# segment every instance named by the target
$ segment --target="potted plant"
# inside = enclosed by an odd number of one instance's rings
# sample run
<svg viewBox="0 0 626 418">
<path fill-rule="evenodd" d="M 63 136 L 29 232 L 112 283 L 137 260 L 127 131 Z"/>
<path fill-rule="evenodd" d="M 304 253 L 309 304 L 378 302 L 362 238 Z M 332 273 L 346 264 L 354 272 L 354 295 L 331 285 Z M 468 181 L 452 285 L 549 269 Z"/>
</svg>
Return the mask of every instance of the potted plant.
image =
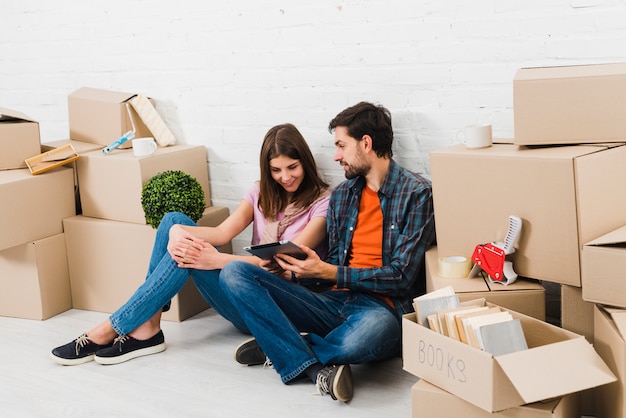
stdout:
<svg viewBox="0 0 626 418">
<path fill-rule="evenodd" d="M 205 209 L 205 194 L 199 182 L 192 176 L 180 170 L 169 170 L 157 174 L 148 180 L 148 182 L 143 186 L 141 200 L 147 223 L 151 225 L 155 230 L 158 227 L 164 215 L 169 212 L 181 212 L 187 215 L 196 223 L 201 217 Z"/>
</svg>

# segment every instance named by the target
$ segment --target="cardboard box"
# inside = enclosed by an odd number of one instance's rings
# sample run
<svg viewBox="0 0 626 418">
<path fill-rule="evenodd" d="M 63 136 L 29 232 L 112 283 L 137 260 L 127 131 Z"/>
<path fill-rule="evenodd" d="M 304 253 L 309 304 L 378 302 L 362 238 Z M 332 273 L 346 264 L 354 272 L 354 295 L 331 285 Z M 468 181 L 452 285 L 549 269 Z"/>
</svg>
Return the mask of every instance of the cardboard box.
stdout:
<svg viewBox="0 0 626 418">
<path fill-rule="evenodd" d="M 136 94 L 87 87 L 83 87 L 68 95 L 68 112 L 70 132 L 70 138 L 72 139 L 106 146 L 119 139 L 122 135 L 131 130 L 133 126 L 126 105 Z M 149 130 L 129 103 L 130 114 L 135 125 L 135 137 L 153 136 Z M 131 148 L 131 143 L 122 144 L 121 148 Z M 154 100 L 150 100 L 154 105 Z"/>
<path fill-rule="evenodd" d="M 595 305 L 594 310 L 594 347 L 603 360 L 618 378 L 616 382 L 594 389 L 595 401 L 595 413 L 597 418 L 626 418 L 626 344 L 624 337 L 626 330 L 626 311 Z"/>
<path fill-rule="evenodd" d="M 497 412 L 510 408 L 557 397 L 613 382 L 617 379 L 584 337 L 539 320 L 509 310 L 515 319 L 520 319 L 529 349 L 499 356 L 495 356 L 454 339 L 435 332 L 418 324 L 414 313 L 404 315 L 402 322 L 403 336 L 403 369 L 489 412 Z"/>
<path fill-rule="evenodd" d="M 40 153 L 40 135 L 38 122 L 19 112 L 4 108 L 0 108 L 0 170 L 11 169 L 26 168 L 25 160 Z"/>
<path fill-rule="evenodd" d="M 64 219 L 73 308 L 111 313 L 125 303 L 140 285 L 144 282 L 156 234 L 156 230 L 150 226 L 81 216 Z M 173 298 L 170 311 L 163 314 L 163 319 L 173 321 L 181 321 L 209 308 L 208 304 L 199 293 L 190 279 L 183 289 Z M 228 207 L 209 207 L 198 224 L 206 226 L 216 226 L 229 216 Z M 225 252 L 231 252 L 232 248 L 228 245 L 220 249 Z"/>
<path fill-rule="evenodd" d="M 430 159 L 436 222 L 437 243 L 440 253 L 460 255 L 470 258 L 476 245 L 505 239 L 508 227 L 508 217 L 513 214 L 521 218 L 523 225 L 512 259 L 515 272 L 522 277 L 581 287 L 580 249 L 584 243 L 626 223 L 626 188 L 622 186 L 626 174 L 626 146 L 613 147 L 596 145 L 533 148 L 502 144 L 496 144 L 491 147 L 478 150 L 468 150 L 462 144 L 430 152 Z"/>
<path fill-rule="evenodd" d="M 13 247 L 0 251 L 0 315 L 20 318 L 41 320 L 46 319 L 72 308 L 69 277 L 64 234 L 56 235 Z"/>
<path fill-rule="evenodd" d="M 626 141 L 626 120 L 623 116 L 626 112 L 626 63 L 562 66 L 518 69 L 513 82 L 514 110 L 514 142 L 520 145 L 597 143 Z"/>
<path fill-rule="evenodd" d="M 12 247 L 58 234 L 63 232 L 63 219 L 75 215 L 74 182 L 74 176 L 72 168 L 60 167 L 42 174 L 34 176 L 26 169 L 0 171 L 0 226 L 0 250 Z"/>
<path fill-rule="evenodd" d="M 83 215 L 91 217 L 142 224 L 146 224 L 145 214 L 141 204 L 142 187 L 155 175 L 166 170 L 180 170 L 196 178 L 204 190 L 207 207 L 211 205 L 208 172 L 207 151 L 204 146 L 176 145 L 158 149 L 153 155 L 145 157 L 134 157 L 132 149 L 116 150 L 108 156 L 99 151 L 93 151 L 82 154 L 77 162 L 77 171 L 81 206 Z"/>
<path fill-rule="evenodd" d="M 626 283 L 623 272 L 626 267 L 626 225 L 620 227 L 585 244 L 582 249 L 582 297 L 585 301 L 598 303 L 626 308 Z"/>
<path fill-rule="evenodd" d="M 568 330 L 584 336 L 592 345 L 594 340 L 593 323 L 593 312 L 594 304 L 583 300 L 583 292 L 584 288 L 576 287 L 565 285 L 561 285 L 561 327 Z"/>
<path fill-rule="evenodd" d="M 425 253 L 426 275 L 426 291 L 430 292 L 451 285 L 461 302 L 480 298 L 497 305 L 545 321 L 545 288 L 535 280 L 520 278 L 515 282 L 506 286 L 496 283 L 491 283 L 480 276 L 475 278 L 449 278 L 441 277 L 438 273 L 438 261 L 439 257 L 437 247 L 433 247 Z"/>
<path fill-rule="evenodd" d="M 564 285 L 560 285 L 560 307 L 561 327 L 573 332 L 584 336 L 590 343 L 594 344 L 594 304 L 587 302 L 582 299 L 583 288 Z M 580 409 L 583 416 L 595 416 L 595 405 L 593 394 L 593 390 L 588 390 L 580 393 Z"/>
<path fill-rule="evenodd" d="M 61 140 L 52 141 L 41 144 L 41 151 L 43 152 L 58 148 L 68 144 L 71 144 L 79 156 L 87 152 L 103 149 L 102 145 L 67 139 L 63 139 Z M 74 179 L 76 210 L 76 214 L 82 214 L 82 209 L 80 201 L 80 195 L 78 189 L 78 179 L 76 162 L 73 162 L 66 166 L 74 168 Z"/>
<path fill-rule="evenodd" d="M 449 418 L 453 417 L 474 418 L 580 418 L 580 413 L 578 407 L 578 394 L 572 394 L 542 402 L 538 402 L 512 408 L 496 413 L 490 413 L 471 404 L 427 382 L 422 379 L 412 386 L 412 418 Z"/>
</svg>

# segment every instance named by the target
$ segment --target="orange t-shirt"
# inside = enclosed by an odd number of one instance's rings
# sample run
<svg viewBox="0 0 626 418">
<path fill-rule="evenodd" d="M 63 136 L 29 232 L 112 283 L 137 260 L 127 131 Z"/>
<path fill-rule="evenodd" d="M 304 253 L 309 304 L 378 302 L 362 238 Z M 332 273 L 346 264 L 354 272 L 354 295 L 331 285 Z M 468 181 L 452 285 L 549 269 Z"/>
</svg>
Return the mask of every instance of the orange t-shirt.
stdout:
<svg viewBox="0 0 626 418">
<path fill-rule="evenodd" d="M 383 220 L 382 211 L 380 207 L 380 201 L 377 192 L 373 191 L 369 187 L 365 186 L 361 197 L 355 232 L 352 240 L 349 257 L 349 266 L 360 268 L 378 267 L 382 266 L 382 243 L 383 233 L 382 228 Z"/>
<path fill-rule="evenodd" d="M 349 266 L 359 268 L 382 267 L 382 261 L 383 218 L 378 193 L 365 186 L 361 197 L 355 232 L 352 241 L 349 257 Z M 394 310 L 394 303 L 389 297 L 382 295 L 374 294 L 372 295 L 381 299 Z"/>
</svg>

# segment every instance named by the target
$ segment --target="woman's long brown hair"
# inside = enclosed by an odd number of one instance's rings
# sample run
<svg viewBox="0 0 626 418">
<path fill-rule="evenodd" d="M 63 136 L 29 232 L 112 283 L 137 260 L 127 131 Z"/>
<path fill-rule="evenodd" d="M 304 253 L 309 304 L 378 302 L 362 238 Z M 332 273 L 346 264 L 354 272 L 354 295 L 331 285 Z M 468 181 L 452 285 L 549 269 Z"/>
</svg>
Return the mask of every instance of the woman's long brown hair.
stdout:
<svg viewBox="0 0 626 418">
<path fill-rule="evenodd" d="M 260 188 L 259 207 L 267 219 L 275 219 L 278 213 L 283 211 L 288 204 L 292 203 L 300 207 L 307 207 L 313 203 L 328 186 L 322 179 L 318 173 L 317 166 L 310 149 L 303 136 L 295 126 L 289 123 L 272 127 L 265 136 L 260 153 Z M 291 201 L 288 201 L 287 191 L 272 178 L 270 167 L 270 160 L 281 155 L 299 161 L 304 171 L 304 177 L 302 183 L 293 195 Z"/>
</svg>

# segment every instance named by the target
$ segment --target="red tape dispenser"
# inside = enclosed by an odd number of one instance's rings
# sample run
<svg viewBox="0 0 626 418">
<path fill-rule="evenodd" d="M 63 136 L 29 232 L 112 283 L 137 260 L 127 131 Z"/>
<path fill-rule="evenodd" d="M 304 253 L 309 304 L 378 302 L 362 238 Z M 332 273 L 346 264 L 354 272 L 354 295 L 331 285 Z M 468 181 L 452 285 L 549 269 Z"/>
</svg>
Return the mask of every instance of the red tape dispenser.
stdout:
<svg viewBox="0 0 626 418">
<path fill-rule="evenodd" d="M 504 242 L 494 242 L 475 246 L 472 258 L 474 265 L 468 277 L 475 277 L 481 269 L 487 273 L 489 278 L 493 282 L 500 283 L 506 285 L 515 282 L 518 276 L 513 269 L 512 261 L 506 259 L 507 256 L 515 252 L 514 244 L 521 230 L 522 222 L 519 217 L 510 215 L 508 229 Z"/>
<path fill-rule="evenodd" d="M 472 256 L 472 261 L 492 278 L 496 281 L 501 281 L 504 274 L 503 272 L 506 255 L 504 250 L 490 243 L 482 245 L 478 245 L 476 246 Z"/>
</svg>

